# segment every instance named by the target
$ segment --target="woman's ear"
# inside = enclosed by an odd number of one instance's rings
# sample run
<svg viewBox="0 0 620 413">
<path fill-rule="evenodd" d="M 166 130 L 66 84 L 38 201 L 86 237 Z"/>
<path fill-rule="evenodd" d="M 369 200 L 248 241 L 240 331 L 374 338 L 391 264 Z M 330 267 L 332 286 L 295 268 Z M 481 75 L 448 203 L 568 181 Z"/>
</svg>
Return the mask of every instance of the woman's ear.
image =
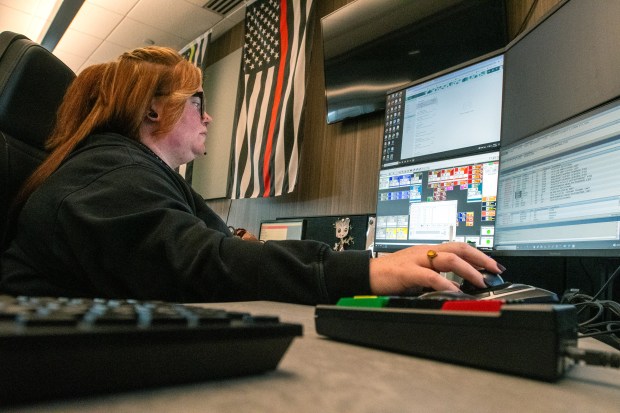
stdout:
<svg viewBox="0 0 620 413">
<path fill-rule="evenodd" d="M 154 97 L 151 101 L 149 108 L 147 112 L 147 118 L 151 121 L 158 121 L 162 112 L 163 106 L 160 99 Z"/>
</svg>

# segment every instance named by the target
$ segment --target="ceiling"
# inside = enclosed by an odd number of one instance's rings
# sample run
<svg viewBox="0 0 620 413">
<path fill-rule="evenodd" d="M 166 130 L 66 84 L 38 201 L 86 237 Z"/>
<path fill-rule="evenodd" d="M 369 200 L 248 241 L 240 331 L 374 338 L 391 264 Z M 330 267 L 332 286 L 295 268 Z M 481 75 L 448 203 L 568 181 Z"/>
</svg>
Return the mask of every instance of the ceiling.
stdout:
<svg viewBox="0 0 620 413">
<path fill-rule="evenodd" d="M 180 50 L 193 40 L 210 30 L 212 39 L 217 38 L 244 19 L 246 3 L 253 1 L 243 0 L 85 0 L 64 34 L 52 52 L 77 73 L 89 65 L 112 60 L 127 50 L 151 44 L 167 46 Z M 63 0 L 0 0 L 0 31 L 8 30 L 26 35 L 33 40 L 41 43 Z"/>
</svg>

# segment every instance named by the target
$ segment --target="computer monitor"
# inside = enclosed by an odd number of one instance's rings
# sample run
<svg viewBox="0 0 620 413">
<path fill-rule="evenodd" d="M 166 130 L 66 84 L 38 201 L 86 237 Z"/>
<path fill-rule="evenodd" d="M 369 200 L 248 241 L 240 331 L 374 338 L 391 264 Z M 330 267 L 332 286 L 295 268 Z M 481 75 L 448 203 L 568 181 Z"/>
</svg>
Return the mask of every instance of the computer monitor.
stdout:
<svg viewBox="0 0 620 413">
<path fill-rule="evenodd" d="M 392 91 L 386 96 L 386 114 L 377 202 L 374 252 L 391 252 L 417 244 L 434 244 L 449 241 L 464 241 L 488 250 L 493 247 L 495 208 L 497 188 L 503 85 L 503 54 L 498 51 L 426 78 L 401 89 Z"/>
<path fill-rule="evenodd" d="M 455 157 L 466 154 L 499 149 L 500 138 L 503 84 L 503 54 L 495 52 L 414 83 L 404 88 L 387 93 L 385 122 L 381 168 L 387 168 Z"/>
<path fill-rule="evenodd" d="M 500 157 L 501 161 L 498 188 L 498 204 L 496 225 L 495 247 L 497 255 L 598 256 L 618 256 L 620 252 L 620 187 L 618 173 L 620 162 L 620 98 L 502 148 Z"/>
<path fill-rule="evenodd" d="M 265 220 L 261 221 L 259 233 L 259 241 L 280 240 L 300 240 L 304 239 L 306 224 L 305 219 L 292 219 L 290 220 Z"/>
<path fill-rule="evenodd" d="M 479 248 L 490 249 L 494 246 L 494 226 L 497 190 L 499 151 L 494 151 L 455 158 L 380 170 L 377 211 L 376 215 L 374 252 L 392 252 L 415 244 L 434 244 L 450 241 L 459 241 L 468 242 Z"/>
</svg>

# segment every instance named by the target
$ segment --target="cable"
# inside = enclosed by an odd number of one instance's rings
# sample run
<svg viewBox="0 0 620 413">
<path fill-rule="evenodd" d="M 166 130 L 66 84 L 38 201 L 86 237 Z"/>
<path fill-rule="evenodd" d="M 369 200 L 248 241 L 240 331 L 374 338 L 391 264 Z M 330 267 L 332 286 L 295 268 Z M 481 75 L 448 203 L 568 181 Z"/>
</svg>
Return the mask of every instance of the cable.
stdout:
<svg viewBox="0 0 620 413">
<path fill-rule="evenodd" d="M 226 214 L 226 217 L 225 222 L 228 226 L 228 222 L 231 210 L 232 204 L 233 199 L 230 199 L 229 202 L 228 210 Z"/>
<path fill-rule="evenodd" d="M 620 368 L 620 353 L 615 353 L 581 349 L 574 347 L 570 347 L 565 350 L 564 355 L 577 363 L 584 363 L 588 365 L 592 365 L 609 367 Z"/>
<path fill-rule="evenodd" d="M 610 334 L 620 333 L 620 328 L 615 329 L 611 329 L 609 328 L 606 330 L 595 330 L 591 332 L 588 332 L 580 333 L 578 338 L 593 337 Z"/>
<path fill-rule="evenodd" d="M 527 13 L 515 35 L 515 38 L 522 33 L 529 22 L 538 3 L 538 0 L 534 0 L 531 5 Z"/>
<path fill-rule="evenodd" d="M 620 304 L 612 300 L 596 300 L 594 297 L 581 293 L 576 289 L 565 294 L 562 299 L 563 303 L 573 304 L 578 310 L 577 314 L 581 314 L 586 309 L 592 310 L 586 314 L 589 318 L 578 323 L 579 333 L 578 338 L 593 337 L 615 348 L 620 349 Z M 616 270 L 599 292 L 604 290 L 609 281 L 616 277 L 620 271 Z M 615 320 L 603 321 L 606 312 L 617 318 Z"/>
<path fill-rule="evenodd" d="M 598 296 L 602 294 L 610 283 L 611 282 L 617 277 L 620 272 L 620 267 L 619 265 L 616 269 L 604 284 L 601 288 L 592 298 L 592 300 L 596 299 Z"/>
</svg>

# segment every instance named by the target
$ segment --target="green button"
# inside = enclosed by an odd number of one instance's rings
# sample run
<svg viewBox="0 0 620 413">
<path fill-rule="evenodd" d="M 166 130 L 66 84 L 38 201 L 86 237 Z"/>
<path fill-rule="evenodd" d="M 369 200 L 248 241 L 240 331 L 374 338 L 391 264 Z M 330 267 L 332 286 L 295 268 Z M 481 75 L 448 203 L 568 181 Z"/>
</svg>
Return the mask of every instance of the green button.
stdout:
<svg viewBox="0 0 620 413">
<path fill-rule="evenodd" d="M 355 307 L 372 307 L 379 308 L 387 306 L 389 302 L 389 297 L 383 296 L 356 296 L 354 297 L 348 297 L 342 298 L 338 301 L 337 306 Z"/>
</svg>

